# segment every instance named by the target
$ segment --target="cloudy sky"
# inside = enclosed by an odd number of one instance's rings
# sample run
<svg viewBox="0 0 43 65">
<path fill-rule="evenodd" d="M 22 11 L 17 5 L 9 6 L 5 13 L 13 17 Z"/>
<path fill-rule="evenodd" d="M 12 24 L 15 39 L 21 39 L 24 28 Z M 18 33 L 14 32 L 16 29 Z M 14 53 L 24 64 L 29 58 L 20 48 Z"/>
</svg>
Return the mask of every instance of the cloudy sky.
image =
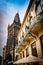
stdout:
<svg viewBox="0 0 43 65">
<path fill-rule="evenodd" d="M 2 53 L 2 47 L 3 49 L 4 45 L 6 45 L 7 40 L 6 42 L 7 38 L 7 33 L 8 29 L 7 31 L 8 23 L 10 26 L 13 21 L 16 13 L 18 12 L 20 17 L 21 22 L 21 24 L 24 17 L 25 13 L 29 3 L 29 0 L 0 0 L 0 56 Z"/>
</svg>

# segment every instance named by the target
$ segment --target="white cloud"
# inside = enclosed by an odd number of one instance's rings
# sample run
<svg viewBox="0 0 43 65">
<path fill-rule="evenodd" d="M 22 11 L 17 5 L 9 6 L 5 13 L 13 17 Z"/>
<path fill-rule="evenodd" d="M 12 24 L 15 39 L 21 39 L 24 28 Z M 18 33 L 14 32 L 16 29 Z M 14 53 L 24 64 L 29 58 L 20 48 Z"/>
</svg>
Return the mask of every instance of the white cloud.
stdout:
<svg viewBox="0 0 43 65">
<path fill-rule="evenodd" d="M 0 40 L 1 44 L 0 45 L 2 45 L 2 47 L 5 45 L 6 45 L 7 39 L 7 30 L 8 32 L 7 28 L 9 23 L 11 25 L 12 24 L 16 13 L 19 12 L 21 22 L 21 24 L 24 17 L 28 4 L 26 6 L 22 6 L 24 7 L 18 9 L 17 7 L 12 4 L 6 3 L 7 7 L 6 10 L 7 11 L 2 14 L 3 15 L 1 23 L 0 35 L 1 33 L 0 38 L 1 36 Z M 1 52 L 0 52 L 1 54 L 3 53 Z M 2 50 L 2 48 L 0 49 Z"/>
</svg>

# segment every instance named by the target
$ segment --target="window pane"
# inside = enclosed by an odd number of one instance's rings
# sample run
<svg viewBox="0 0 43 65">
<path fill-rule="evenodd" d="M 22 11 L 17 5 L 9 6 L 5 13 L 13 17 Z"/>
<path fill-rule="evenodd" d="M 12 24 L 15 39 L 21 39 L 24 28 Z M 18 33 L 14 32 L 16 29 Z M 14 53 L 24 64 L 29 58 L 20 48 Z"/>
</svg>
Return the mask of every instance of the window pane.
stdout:
<svg viewBox="0 0 43 65">
<path fill-rule="evenodd" d="M 35 42 L 31 45 L 32 51 L 32 55 L 37 57 L 37 52 L 36 47 L 36 43 Z"/>
<path fill-rule="evenodd" d="M 23 58 L 24 56 L 24 50 L 23 52 Z"/>
<path fill-rule="evenodd" d="M 26 57 L 29 56 L 29 48 L 27 48 L 26 51 Z"/>
</svg>

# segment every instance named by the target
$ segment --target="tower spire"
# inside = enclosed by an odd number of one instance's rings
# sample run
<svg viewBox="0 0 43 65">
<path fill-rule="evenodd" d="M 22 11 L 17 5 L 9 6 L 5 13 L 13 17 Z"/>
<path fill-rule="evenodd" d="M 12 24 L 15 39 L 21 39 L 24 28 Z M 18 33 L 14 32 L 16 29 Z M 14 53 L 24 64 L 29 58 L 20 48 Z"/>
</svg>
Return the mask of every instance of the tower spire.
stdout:
<svg viewBox="0 0 43 65">
<path fill-rule="evenodd" d="M 19 13 L 17 12 L 14 19 L 14 22 L 16 22 L 20 24 L 20 22 Z"/>
</svg>

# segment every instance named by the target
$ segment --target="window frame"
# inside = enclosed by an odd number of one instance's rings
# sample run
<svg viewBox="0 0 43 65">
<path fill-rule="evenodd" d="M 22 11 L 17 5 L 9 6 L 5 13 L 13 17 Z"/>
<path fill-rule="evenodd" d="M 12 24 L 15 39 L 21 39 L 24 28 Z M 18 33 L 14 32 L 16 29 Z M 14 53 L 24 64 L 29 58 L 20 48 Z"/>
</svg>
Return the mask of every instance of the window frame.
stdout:
<svg viewBox="0 0 43 65">
<path fill-rule="evenodd" d="M 36 46 L 36 42 L 34 42 L 31 44 L 32 54 L 32 55 L 37 57 L 38 56 Z M 34 45 L 35 43 L 35 47 Z M 33 48 L 33 46 L 34 46 L 34 47 Z"/>
<path fill-rule="evenodd" d="M 27 47 L 26 50 L 26 57 L 30 56 L 29 55 L 29 47 Z"/>
</svg>

